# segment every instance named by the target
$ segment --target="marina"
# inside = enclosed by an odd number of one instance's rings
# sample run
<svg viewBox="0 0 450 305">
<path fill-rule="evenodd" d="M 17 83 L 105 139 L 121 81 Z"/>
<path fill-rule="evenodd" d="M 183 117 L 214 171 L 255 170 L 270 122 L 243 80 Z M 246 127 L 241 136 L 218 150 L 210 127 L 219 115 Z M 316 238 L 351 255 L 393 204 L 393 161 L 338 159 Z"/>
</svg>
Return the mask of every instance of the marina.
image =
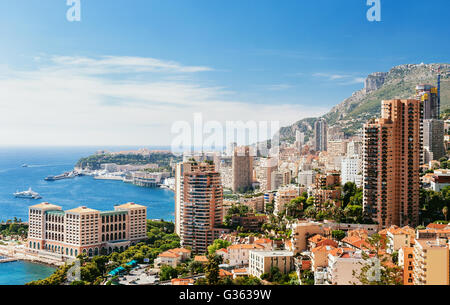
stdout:
<svg viewBox="0 0 450 305">
<path fill-rule="evenodd" d="M 59 180 L 75 178 L 75 177 L 82 176 L 82 174 L 77 171 L 73 170 L 75 171 L 69 171 L 59 175 L 53 176 L 49 176 L 44 179 L 46 181 L 55 181 Z"/>
</svg>

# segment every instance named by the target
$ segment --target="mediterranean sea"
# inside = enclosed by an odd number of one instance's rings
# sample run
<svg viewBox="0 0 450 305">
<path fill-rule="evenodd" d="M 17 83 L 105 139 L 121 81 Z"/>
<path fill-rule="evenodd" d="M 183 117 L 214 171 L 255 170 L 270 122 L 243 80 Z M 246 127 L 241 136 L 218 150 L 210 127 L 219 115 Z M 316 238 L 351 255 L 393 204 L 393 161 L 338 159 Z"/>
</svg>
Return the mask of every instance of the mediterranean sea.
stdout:
<svg viewBox="0 0 450 305">
<path fill-rule="evenodd" d="M 148 219 L 162 219 L 170 221 L 174 221 L 174 194 L 170 190 L 158 188 L 144 188 L 119 181 L 97 180 L 89 176 L 79 177 L 56 181 L 45 181 L 44 178 L 51 175 L 57 175 L 71 170 L 79 159 L 93 154 L 99 150 L 119 151 L 142 148 L 140 147 L 21 147 L 10 148 L 0 147 L 0 222 L 16 218 L 28 222 L 28 207 L 42 202 L 47 202 L 61 206 L 65 210 L 85 206 L 102 211 L 114 210 L 114 205 L 132 202 L 146 206 Z M 20 261 L 0 263 L 0 285 L 21 285 L 31 281 L 48 277 L 56 269 L 48 266 Z M 30 187 L 41 195 L 42 199 L 36 200 L 15 198 L 13 192 L 26 190 Z M 147 147 L 151 149 L 169 149 L 164 147 Z M 29 167 L 21 167 L 25 163 Z"/>
<path fill-rule="evenodd" d="M 97 180 L 90 176 L 86 176 L 54 181 L 45 181 L 44 178 L 51 175 L 57 175 L 71 170 L 79 159 L 90 155 L 101 149 L 115 151 L 136 149 L 140 147 L 62 147 L 28 148 L 24 147 L 18 148 L 0 148 L 0 221 L 6 221 L 15 217 L 24 221 L 28 221 L 28 207 L 42 202 L 47 202 L 61 206 L 65 210 L 85 206 L 102 211 L 113 210 L 114 205 L 130 202 L 147 206 L 147 214 L 149 219 L 162 219 L 170 221 L 174 220 L 174 193 L 170 190 L 159 188 L 144 188 L 120 181 L 102 180 Z M 38 200 L 15 198 L 13 192 L 28 190 L 29 186 L 43 197 Z M 168 149 L 163 147 L 147 147 L 151 149 Z M 21 167 L 25 163 L 30 167 Z"/>
<path fill-rule="evenodd" d="M 44 265 L 38 264 L 22 261 L 14 261 L 16 262 L 0 263 L 0 285 L 23 285 L 29 282 L 37 280 L 43 279 L 51 275 L 56 269 L 56 268 Z"/>
</svg>

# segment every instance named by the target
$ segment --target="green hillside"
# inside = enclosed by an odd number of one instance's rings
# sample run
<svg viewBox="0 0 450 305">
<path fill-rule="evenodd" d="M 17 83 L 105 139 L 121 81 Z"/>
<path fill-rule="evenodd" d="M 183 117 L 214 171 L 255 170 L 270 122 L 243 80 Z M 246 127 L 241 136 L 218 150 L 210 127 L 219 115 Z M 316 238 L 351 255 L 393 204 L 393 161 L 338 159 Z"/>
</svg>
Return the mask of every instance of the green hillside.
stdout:
<svg viewBox="0 0 450 305">
<path fill-rule="evenodd" d="M 366 89 L 366 88 L 354 93 L 351 97 L 339 104 L 323 116 L 327 121 L 330 127 L 338 127 L 348 135 L 355 135 L 365 122 L 372 117 L 378 117 L 380 112 L 382 100 L 414 98 L 416 85 L 425 83 L 437 85 L 437 72 L 440 65 L 441 67 L 442 80 L 441 85 L 441 110 L 450 109 L 450 64 L 421 64 L 417 65 L 404 65 L 395 67 L 381 77 L 377 75 L 372 75 L 368 77 L 374 80 L 372 88 Z M 307 118 L 299 121 L 288 127 L 280 128 L 280 138 L 282 141 L 293 142 L 295 139 L 295 131 L 299 130 L 306 133 L 307 136 L 313 136 L 312 128 L 317 118 Z"/>
</svg>

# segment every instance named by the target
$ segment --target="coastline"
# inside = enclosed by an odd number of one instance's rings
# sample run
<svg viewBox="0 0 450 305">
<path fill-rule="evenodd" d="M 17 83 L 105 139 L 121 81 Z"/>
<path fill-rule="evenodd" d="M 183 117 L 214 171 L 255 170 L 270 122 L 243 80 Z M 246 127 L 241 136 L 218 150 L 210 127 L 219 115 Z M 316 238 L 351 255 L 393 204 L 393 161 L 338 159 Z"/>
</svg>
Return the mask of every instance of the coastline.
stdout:
<svg viewBox="0 0 450 305">
<path fill-rule="evenodd" d="M 33 254 L 28 252 L 23 245 L 13 245 L 7 244 L 9 245 L 0 245 L 0 255 L 8 259 L 12 259 L 14 261 L 25 261 L 31 263 L 35 263 L 48 266 L 57 268 L 65 264 L 67 262 L 60 259 L 46 255 L 45 257 L 38 254 Z M 6 261 L 2 263 L 7 263 Z"/>
</svg>

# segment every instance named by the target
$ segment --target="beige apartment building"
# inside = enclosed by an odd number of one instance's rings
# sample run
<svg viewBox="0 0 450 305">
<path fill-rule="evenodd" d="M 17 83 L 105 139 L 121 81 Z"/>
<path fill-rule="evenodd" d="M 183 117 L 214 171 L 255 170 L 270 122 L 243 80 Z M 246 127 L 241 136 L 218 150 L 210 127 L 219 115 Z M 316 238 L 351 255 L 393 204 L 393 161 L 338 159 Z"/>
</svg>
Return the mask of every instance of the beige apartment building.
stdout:
<svg viewBox="0 0 450 305">
<path fill-rule="evenodd" d="M 249 274 L 256 277 L 260 278 L 262 274 L 270 272 L 271 268 L 276 267 L 284 274 L 288 274 L 295 269 L 293 253 L 289 251 L 263 251 L 253 250 L 249 252 Z"/>
<path fill-rule="evenodd" d="M 313 271 L 317 271 L 319 267 L 320 268 L 324 268 L 328 266 L 328 254 L 335 250 L 337 248 L 331 245 L 322 245 L 317 247 L 316 247 L 311 250 L 311 270 Z"/>
<path fill-rule="evenodd" d="M 243 198 L 240 203 L 246 206 L 247 206 L 256 213 L 262 213 L 266 210 L 265 209 L 264 195 L 259 195 L 261 196 L 257 196 L 249 198 Z"/>
<path fill-rule="evenodd" d="M 403 247 L 410 247 L 414 240 L 415 230 L 407 226 L 401 228 L 393 226 L 386 230 L 386 248 L 388 253 L 392 253 L 399 250 Z"/>
<path fill-rule="evenodd" d="M 300 196 L 301 192 L 301 188 L 294 185 L 289 185 L 279 189 L 276 194 L 275 197 L 274 213 L 279 213 L 283 211 L 285 207 L 286 204 L 290 203 L 291 200 L 295 199 Z"/>
<path fill-rule="evenodd" d="M 291 250 L 295 255 L 307 250 L 308 239 L 313 236 L 317 234 L 324 234 L 325 230 L 323 225 L 319 223 L 306 221 L 299 221 L 292 225 L 291 245 L 292 249 Z"/>
<path fill-rule="evenodd" d="M 408 225 L 414 227 L 418 224 L 419 212 L 420 169 L 422 146 L 421 142 L 422 130 L 421 124 L 422 116 L 422 104 L 419 100 L 410 99 L 408 100 L 390 100 L 382 102 L 382 111 L 380 119 L 373 119 L 364 125 L 363 170 L 363 180 L 364 188 L 363 199 L 365 211 L 383 228 L 393 225 L 403 226 Z"/>
<path fill-rule="evenodd" d="M 101 212 L 84 206 L 66 211 L 59 206 L 48 203 L 42 203 L 29 207 L 29 230 L 27 246 L 28 251 L 35 252 L 46 251 L 69 257 L 75 257 L 82 253 L 91 256 L 110 253 L 114 251 L 122 251 L 142 240 L 147 238 L 147 229 L 146 222 L 147 216 L 146 207 L 132 202 L 114 207 L 114 211 Z"/>
<path fill-rule="evenodd" d="M 441 239 L 416 239 L 413 251 L 413 275 L 414 285 L 449 285 L 449 276 L 450 278 L 449 266 L 450 262 L 449 257 L 449 247 L 446 239 Z"/>
</svg>

